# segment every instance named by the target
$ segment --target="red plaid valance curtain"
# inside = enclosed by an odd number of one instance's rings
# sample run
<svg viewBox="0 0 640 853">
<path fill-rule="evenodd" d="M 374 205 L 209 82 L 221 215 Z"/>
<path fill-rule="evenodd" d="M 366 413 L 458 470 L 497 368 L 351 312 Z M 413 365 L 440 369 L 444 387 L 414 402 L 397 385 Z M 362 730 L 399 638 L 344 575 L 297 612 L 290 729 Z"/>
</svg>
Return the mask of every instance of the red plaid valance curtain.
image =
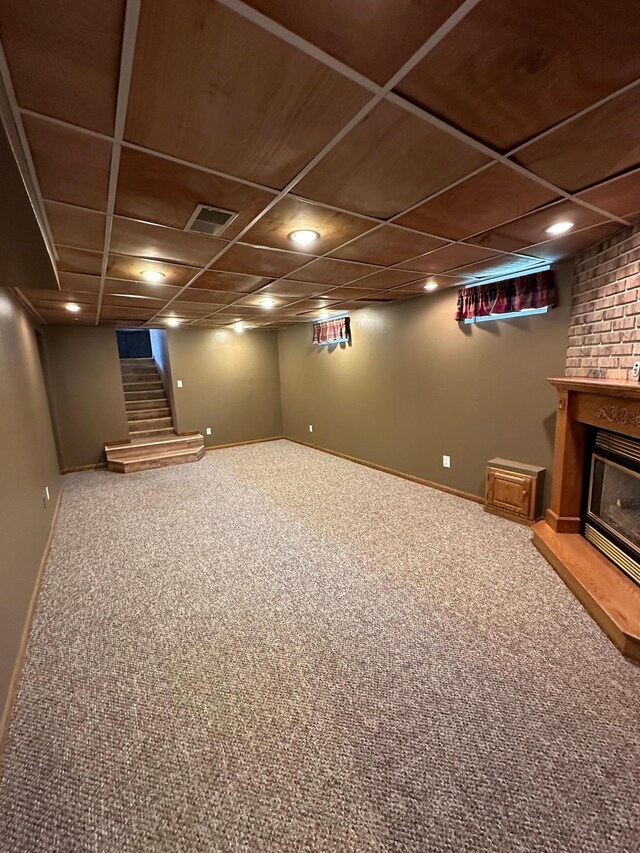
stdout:
<svg viewBox="0 0 640 853">
<path fill-rule="evenodd" d="M 350 332 L 350 321 L 349 317 L 342 317 L 326 321 L 314 323 L 313 330 L 313 344 L 323 344 L 345 340 L 349 341 L 351 337 Z"/>
<path fill-rule="evenodd" d="M 545 307 L 554 308 L 556 301 L 554 275 L 551 270 L 522 276 L 495 283 L 459 289 L 455 319 L 460 322 L 469 319 Z"/>
</svg>

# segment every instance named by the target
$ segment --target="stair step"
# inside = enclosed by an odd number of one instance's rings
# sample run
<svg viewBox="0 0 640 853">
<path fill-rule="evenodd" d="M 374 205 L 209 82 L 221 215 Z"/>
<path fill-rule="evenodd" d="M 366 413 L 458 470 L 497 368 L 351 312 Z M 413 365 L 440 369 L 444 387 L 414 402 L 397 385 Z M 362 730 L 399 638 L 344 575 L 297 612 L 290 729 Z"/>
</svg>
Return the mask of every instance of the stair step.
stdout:
<svg viewBox="0 0 640 853">
<path fill-rule="evenodd" d="M 128 442 L 121 442 L 114 444 L 105 444 L 105 450 L 108 460 L 128 459 L 148 456 L 154 453 L 161 453 L 190 448 L 204 447 L 204 438 L 199 432 L 185 435 L 177 435 L 143 438 L 145 437 L 137 437 Z"/>
<path fill-rule="evenodd" d="M 131 429 L 129 430 L 131 438 L 152 438 L 175 435 L 172 425 L 168 427 L 135 430 Z"/>
<path fill-rule="evenodd" d="M 147 419 L 160 418 L 171 418 L 171 413 L 169 407 L 165 405 L 158 405 L 157 407 L 134 410 L 127 410 L 127 418 L 129 422 L 140 421 L 146 421 Z"/>
<path fill-rule="evenodd" d="M 155 365 L 155 361 L 153 357 L 148 358 L 120 358 L 120 365 Z"/>
<path fill-rule="evenodd" d="M 169 416 L 161 416 L 157 417 L 148 417 L 144 419 L 128 419 L 129 427 L 130 432 L 145 429 L 157 429 L 169 427 L 172 428 L 172 418 Z"/>
<path fill-rule="evenodd" d="M 158 468 L 167 467 L 173 465 L 199 461 L 204 455 L 204 446 L 201 447 L 164 453 L 157 453 L 134 459 L 115 459 L 107 461 L 109 470 L 116 471 L 123 473 L 130 473 Z"/>
<path fill-rule="evenodd" d="M 149 390 L 142 390 L 132 391 L 124 390 L 126 404 L 143 401 L 150 402 L 162 401 L 163 405 L 167 405 L 166 396 L 163 389 L 153 389 Z"/>
<path fill-rule="evenodd" d="M 141 381 L 123 383 L 123 387 L 125 391 L 164 390 L 161 380 L 150 380 L 152 381 L 143 380 Z"/>
<path fill-rule="evenodd" d="M 156 394 L 154 396 L 141 398 L 134 397 L 130 398 L 125 395 L 125 403 L 127 412 L 132 412 L 140 410 L 164 407 L 168 407 L 169 405 L 165 394 L 161 396 Z M 150 394 L 154 394 L 154 392 L 144 392 Z"/>
<path fill-rule="evenodd" d="M 156 370 L 140 370 L 132 371 L 128 370 L 121 373 L 123 381 L 139 381 L 143 379 L 147 379 L 160 380 L 160 373 Z"/>
</svg>

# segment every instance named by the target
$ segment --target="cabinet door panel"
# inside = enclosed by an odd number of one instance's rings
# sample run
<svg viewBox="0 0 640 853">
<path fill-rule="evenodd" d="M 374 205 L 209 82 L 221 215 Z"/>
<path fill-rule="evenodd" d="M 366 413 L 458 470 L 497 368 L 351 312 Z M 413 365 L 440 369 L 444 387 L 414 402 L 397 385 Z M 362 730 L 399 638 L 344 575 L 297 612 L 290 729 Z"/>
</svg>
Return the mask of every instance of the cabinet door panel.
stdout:
<svg viewBox="0 0 640 853">
<path fill-rule="evenodd" d="M 496 469 L 487 469 L 487 501 L 488 505 L 504 511 L 530 518 L 533 479 L 529 477 L 515 473 Z"/>
</svg>

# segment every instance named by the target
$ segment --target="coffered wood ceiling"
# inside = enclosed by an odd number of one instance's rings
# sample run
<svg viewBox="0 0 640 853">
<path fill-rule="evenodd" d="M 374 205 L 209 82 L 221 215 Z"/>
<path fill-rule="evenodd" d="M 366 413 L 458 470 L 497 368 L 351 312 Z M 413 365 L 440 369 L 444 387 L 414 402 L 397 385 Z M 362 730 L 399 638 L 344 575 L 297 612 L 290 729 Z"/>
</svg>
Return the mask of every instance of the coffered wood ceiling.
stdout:
<svg viewBox="0 0 640 853">
<path fill-rule="evenodd" d="M 59 290 L 37 281 L 21 292 L 43 322 L 160 327 L 172 315 L 184 325 L 217 328 L 241 320 L 250 327 L 277 326 L 314 319 L 322 309 L 348 310 L 422 294 L 427 277 L 441 288 L 522 272 L 575 254 L 640 217 L 640 8 L 635 0 L 377 0 L 371 7 L 349 0 L 95 0 L 0 0 L 3 81 L 32 174 L 43 200 L 41 214 L 58 268 Z M 238 214 L 217 237 L 205 236 L 184 230 L 199 203 Z M 317 231 L 320 239 L 300 252 L 288 235 L 300 227 Z M 545 230 L 562 219 L 575 223 L 571 233 L 552 239 Z M 164 274 L 156 285 L 140 276 L 149 269 Z M 73 317 L 64 308 L 71 300 L 82 308 Z"/>
</svg>

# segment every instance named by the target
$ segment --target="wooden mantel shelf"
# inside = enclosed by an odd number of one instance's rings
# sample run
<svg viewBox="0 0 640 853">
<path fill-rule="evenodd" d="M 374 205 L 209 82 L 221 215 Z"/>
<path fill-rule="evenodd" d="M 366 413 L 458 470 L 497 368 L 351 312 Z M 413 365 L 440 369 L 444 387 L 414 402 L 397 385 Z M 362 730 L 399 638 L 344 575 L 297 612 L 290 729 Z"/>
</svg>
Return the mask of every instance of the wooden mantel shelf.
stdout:
<svg viewBox="0 0 640 853">
<path fill-rule="evenodd" d="M 618 380 L 592 379 L 578 377 L 566 376 L 549 378 L 549 382 L 559 390 L 579 392 L 619 397 L 636 397 L 640 400 L 640 382 Z"/>
<path fill-rule="evenodd" d="M 566 376 L 548 379 L 557 389 L 558 399 L 551 502 L 544 519 L 533 527 L 533 541 L 601 628 L 625 655 L 640 661 L 640 588 L 579 534 L 582 526 L 581 509 L 586 460 L 587 435 L 589 428 L 603 429 L 640 440 L 640 383 Z"/>
</svg>

